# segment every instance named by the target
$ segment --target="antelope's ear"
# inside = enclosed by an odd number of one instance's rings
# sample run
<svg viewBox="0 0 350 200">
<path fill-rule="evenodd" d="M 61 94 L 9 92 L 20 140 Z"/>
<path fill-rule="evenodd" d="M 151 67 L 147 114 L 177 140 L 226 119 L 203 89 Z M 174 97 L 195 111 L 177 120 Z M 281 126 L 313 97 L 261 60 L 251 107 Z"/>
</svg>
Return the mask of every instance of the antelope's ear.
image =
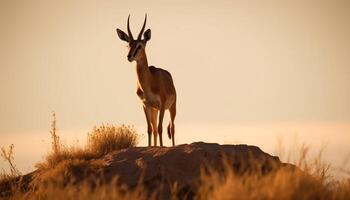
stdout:
<svg viewBox="0 0 350 200">
<path fill-rule="evenodd" d="M 151 38 L 151 31 L 152 30 L 148 29 L 144 32 L 144 39 L 145 41 L 149 41 Z"/>
<path fill-rule="evenodd" d="M 119 38 L 124 41 L 127 42 L 129 42 L 129 37 L 126 33 L 121 30 L 117 28 L 116 30 Z"/>
</svg>

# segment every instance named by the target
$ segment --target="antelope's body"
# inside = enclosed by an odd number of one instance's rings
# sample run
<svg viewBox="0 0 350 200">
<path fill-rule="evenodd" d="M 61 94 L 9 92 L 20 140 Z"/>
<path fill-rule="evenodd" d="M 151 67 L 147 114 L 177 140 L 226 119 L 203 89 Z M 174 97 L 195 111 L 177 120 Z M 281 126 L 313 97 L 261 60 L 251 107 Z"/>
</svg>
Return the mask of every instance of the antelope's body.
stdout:
<svg viewBox="0 0 350 200">
<path fill-rule="evenodd" d="M 145 51 L 145 47 L 151 36 L 151 31 L 149 28 L 144 34 L 144 39 L 140 40 L 144 30 L 147 18 L 146 17 L 142 28 L 136 41 L 134 40 L 129 26 L 129 16 L 127 25 L 128 31 L 128 35 L 119 29 L 117 31 L 119 38 L 124 41 L 128 42 L 129 46 L 128 60 L 131 62 L 136 60 L 137 88 L 137 94 L 141 100 L 146 118 L 148 130 L 148 145 L 151 146 L 151 138 L 152 132 L 154 137 L 154 146 L 157 146 L 157 137 L 159 134 L 160 146 L 163 146 L 162 135 L 162 127 L 165 110 L 169 110 L 170 116 L 170 122 L 168 126 L 168 135 L 172 142 L 173 146 L 175 145 L 175 141 L 174 137 L 175 133 L 175 127 L 174 122 L 176 114 L 176 92 L 172 77 L 170 73 L 163 69 L 148 65 L 147 57 Z"/>
</svg>

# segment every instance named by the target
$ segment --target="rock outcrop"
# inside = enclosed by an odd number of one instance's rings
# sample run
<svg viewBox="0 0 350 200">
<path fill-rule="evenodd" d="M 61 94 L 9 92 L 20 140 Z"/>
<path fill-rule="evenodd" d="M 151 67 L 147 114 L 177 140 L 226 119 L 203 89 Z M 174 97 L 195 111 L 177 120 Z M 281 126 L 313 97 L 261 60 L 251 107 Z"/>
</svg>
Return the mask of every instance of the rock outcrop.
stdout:
<svg viewBox="0 0 350 200">
<path fill-rule="evenodd" d="M 214 170 L 223 171 L 230 168 L 237 174 L 252 173 L 268 173 L 273 169 L 286 165 L 281 163 L 278 157 L 272 156 L 264 152 L 259 148 L 255 146 L 241 145 L 222 145 L 211 143 L 196 142 L 191 144 L 186 144 L 173 147 L 137 147 L 125 149 L 110 153 L 104 159 L 104 165 L 103 174 L 106 179 L 117 176 L 119 183 L 124 184 L 132 188 L 141 182 L 150 191 L 155 191 L 161 185 L 168 187 L 175 183 L 184 191 L 182 192 L 188 194 L 194 191 L 200 176 L 201 170 Z"/>
<path fill-rule="evenodd" d="M 134 188 L 140 184 L 144 187 L 149 194 L 161 190 L 161 197 L 167 199 L 170 197 L 172 187 L 176 184 L 178 189 L 177 193 L 180 198 L 184 196 L 189 197 L 194 196 L 197 186 L 199 185 L 201 173 L 205 173 L 213 170 L 224 175 L 227 170 L 230 170 L 239 176 L 248 173 L 258 173 L 262 175 L 266 174 L 277 168 L 283 167 L 296 168 L 292 165 L 282 163 L 278 157 L 272 156 L 264 152 L 259 148 L 255 146 L 243 145 L 222 145 L 211 143 L 195 142 L 197 143 L 179 145 L 174 147 L 134 147 L 111 152 L 102 158 L 98 159 L 100 164 L 98 168 L 90 168 L 88 164 L 78 167 L 67 168 L 62 174 L 70 180 L 74 180 L 74 184 L 81 182 L 99 179 L 104 183 L 109 184 L 111 180 L 117 179 L 118 184 L 125 186 L 130 189 Z M 44 180 L 46 171 L 35 170 L 36 171 L 18 178 L 14 181 L 18 182 L 22 191 L 28 191 L 36 188 L 32 182 L 41 182 Z M 6 194 L 11 191 L 8 184 L 1 184 L 2 193 Z M 94 182 L 90 185 L 94 188 Z M 51 170 L 55 170 L 54 166 Z M 52 178 L 56 179 L 56 175 Z"/>
</svg>

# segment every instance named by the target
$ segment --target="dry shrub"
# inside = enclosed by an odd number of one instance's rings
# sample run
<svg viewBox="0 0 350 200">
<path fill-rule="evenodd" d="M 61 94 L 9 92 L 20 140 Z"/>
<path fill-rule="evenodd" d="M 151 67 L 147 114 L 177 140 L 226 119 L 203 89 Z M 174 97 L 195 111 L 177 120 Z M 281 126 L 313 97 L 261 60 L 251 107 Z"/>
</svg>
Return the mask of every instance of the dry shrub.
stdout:
<svg viewBox="0 0 350 200">
<path fill-rule="evenodd" d="M 46 157 L 44 162 L 36 164 L 38 170 L 36 175 L 33 178 L 32 187 L 37 189 L 44 185 L 50 184 L 55 185 L 58 187 L 83 181 L 88 176 L 94 176 L 98 177 L 98 171 L 103 165 L 103 156 L 113 151 L 136 146 L 138 139 L 138 135 L 133 127 L 124 125 L 118 126 L 109 124 L 96 127 L 88 134 L 88 141 L 85 147 L 71 146 L 65 146 L 59 143 L 59 137 L 57 134 L 56 119 L 54 114 L 50 132 L 52 137 L 52 150 Z"/>
<path fill-rule="evenodd" d="M 88 135 L 88 142 L 87 146 L 89 150 L 98 156 L 102 156 L 107 154 L 110 152 L 117 150 L 136 146 L 139 139 L 138 135 L 133 127 L 124 125 L 120 126 L 115 126 L 108 124 L 97 127 L 94 127 L 92 131 Z"/>
<path fill-rule="evenodd" d="M 48 169 L 56 166 L 61 162 L 67 160 L 73 160 L 75 159 L 87 161 L 95 159 L 100 159 L 105 155 L 113 151 L 136 146 L 138 142 L 139 137 L 135 130 L 132 126 L 128 126 L 124 125 L 118 126 L 109 124 L 96 127 L 88 134 L 88 141 L 86 147 L 69 146 L 65 146 L 59 143 L 58 136 L 56 132 L 55 121 L 53 122 L 51 133 L 53 141 L 52 144 L 52 151 L 46 157 L 46 162 L 36 164 L 36 167 L 41 170 Z"/>
</svg>

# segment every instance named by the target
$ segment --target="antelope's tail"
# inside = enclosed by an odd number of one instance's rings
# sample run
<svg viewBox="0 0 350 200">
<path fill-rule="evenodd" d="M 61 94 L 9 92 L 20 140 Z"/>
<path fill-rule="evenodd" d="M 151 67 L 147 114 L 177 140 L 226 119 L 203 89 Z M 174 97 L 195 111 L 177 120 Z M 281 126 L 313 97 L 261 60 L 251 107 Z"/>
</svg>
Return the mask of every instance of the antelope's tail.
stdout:
<svg viewBox="0 0 350 200">
<path fill-rule="evenodd" d="M 168 138 L 171 139 L 171 122 L 169 122 L 169 125 L 167 127 Z"/>
</svg>

